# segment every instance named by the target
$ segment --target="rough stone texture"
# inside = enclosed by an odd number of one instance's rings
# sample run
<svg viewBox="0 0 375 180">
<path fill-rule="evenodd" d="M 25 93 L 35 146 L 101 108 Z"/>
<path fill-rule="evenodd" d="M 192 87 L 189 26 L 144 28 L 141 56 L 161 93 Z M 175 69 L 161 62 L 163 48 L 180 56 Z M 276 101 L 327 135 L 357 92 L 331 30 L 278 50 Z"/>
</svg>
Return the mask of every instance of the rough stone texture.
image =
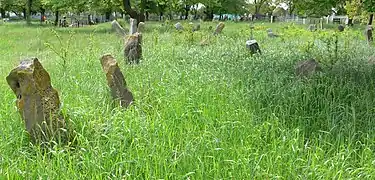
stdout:
<svg viewBox="0 0 375 180">
<path fill-rule="evenodd" d="M 220 22 L 216 27 L 214 34 L 215 35 L 220 34 L 221 33 L 225 26 L 226 25 L 222 22 Z"/>
<path fill-rule="evenodd" d="M 130 25 L 129 34 L 131 35 L 136 33 L 137 31 L 137 20 L 132 18 L 130 20 Z"/>
<path fill-rule="evenodd" d="M 35 58 L 22 61 L 18 67 L 14 68 L 6 78 L 8 84 L 15 94 L 17 98 L 16 104 L 19 112 L 26 125 L 26 129 L 30 135 L 33 142 L 44 142 L 66 140 L 66 126 L 65 121 L 60 111 L 60 102 L 58 92 L 52 87 L 50 77 L 47 71 L 43 67 L 36 57 Z"/>
<path fill-rule="evenodd" d="M 200 24 L 195 24 L 192 30 L 193 32 L 201 30 L 200 29 Z"/>
<path fill-rule="evenodd" d="M 338 27 L 338 31 L 341 32 L 343 32 L 345 28 L 343 24 L 342 26 L 341 23 Z"/>
<path fill-rule="evenodd" d="M 104 72 L 106 75 L 107 83 L 111 90 L 111 94 L 114 100 L 118 100 L 120 102 L 120 106 L 127 108 L 134 100 L 132 93 L 127 89 L 127 85 L 124 76 L 119 67 L 117 62 L 112 55 L 108 54 L 106 54 L 101 57 L 101 62 L 102 68 Z"/>
<path fill-rule="evenodd" d="M 175 25 L 176 30 L 181 31 L 184 29 L 181 23 L 179 22 L 178 21 Z"/>
<path fill-rule="evenodd" d="M 297 76 L 303 77 L 308 76 L 316 72 L 321 70 L 321 68 L 318 62 L 317 62 L 313 59 L 308 60 L 299 62 L 298 63 L 295 68 L 295 72 Z"/>
<path fill-rule="evenodd" d="M 373 41 L 373 35 L 372 37 L 373 32 L 372 34 L 373 28 L 370 24 L 369 27 L 368 25 L 365 31 L 365 34 L 367 42 L 370 43 Z"/>
<path fill-rule="evenodd" d="M 140 22 L 138 25 L 137 31 L 138 33 L 142 33 L 144 31 L 145 27 L 145 23 L 144 22 Z"/>
<path fill-rule="evenodd" d="M 259 45 L 256 40 L 249 40 L 247 41 L 246 42 L 246 48 L 249 49 L 252 55 L 256 53 L 260 53 L 261 55 L 261 51 Z"/>
<path fill-rule="evenodd" d="M 126 30 L 122 27 L 121 26 L 116 20 L 113 20 L 111 24 L 112 26 L 112 30 L 114 31 L 121 36 L 125 36 L 126 34 Z"/>
<path fill-rule="evenodd" d="M 309 31 L 313 32 L 317 30 L 316 25 L 314 24 L 310 24 L 308 28 Z"/>
<path fill-rule="evenodd" d="M 124 51 L 124 55 L 127 60 L 129 64 L 134 63 L 138 64 L 142 56 L 142 34 L 140 33 L 134 33 L 136 34 L 129 35 L 127 38 L 125 45 Z"/>
</svg>

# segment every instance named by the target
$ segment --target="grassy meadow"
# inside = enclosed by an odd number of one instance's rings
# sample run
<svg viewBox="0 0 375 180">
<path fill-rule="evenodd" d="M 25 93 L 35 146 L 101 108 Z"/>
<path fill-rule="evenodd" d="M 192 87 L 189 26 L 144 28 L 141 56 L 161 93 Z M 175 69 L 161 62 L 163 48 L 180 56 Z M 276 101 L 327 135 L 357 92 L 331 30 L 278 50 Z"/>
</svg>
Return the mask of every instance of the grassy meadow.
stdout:
<svg viewBox="0 0 375 180">
<path fill-rule="evenodd" d="M 291 24 L 271 24 L 255 23 L 254 37 L 258 41 L 263 54 L 251 56 L 244 45 L 250 36 L 249 24 L 228 22 L 221 35 L 212 37 L 208 26 L 215 28 L 216 23 L 210 22 L 201 24 L 201 31 L 193 33 L 186 31 L 179 33 L 174 30 L 173 23 L 162 26 L 158 23 L 147 22 L 143 38 L 143 59 L 139 65 L 129 65 L 125 63 L 122 51 L 123 40 L 111 31 L 110 23 L 81 28 L 56 28 L 37 26 L 27 27 L 17 23 L 0 25 L 0 137 L 0 179 L 347 179 L 352 178 L 375 179 L 375 68 L 368 60 L 375 52 L 374 48 L 367 45 L 361 29 L 348 29 L 340 34 L 333 29 L 308 32 L 305 27 Z M 69 117 L 68 126 L 76 135 L 77 144 L 66 146 L 57 145 L 45 151 L 30 143 L 24 124 L 15 106 L 16 97 L 7 84 L 5 78 L 11 70 L 18 65 L 19 61 L 29 57 L 37 57 L 51 76 L 53 87 L 59 91 L 63 113 Z M 113 106 L 106 80 L 99 59 L 105 53 L 112 53 L 118 61 L 136 101 L 128 110 Z M 323 71 L 305 79 L 297 78 L 293 72 L 296 62 L 313 57 L 322 64 Z M 267 38 L 268 27 L 281 38 Z M 202 47 L 198 42 L 208 37 L 210 44 Z M 188 22 L 182 22 L 187 30 Z"/>
</svg>

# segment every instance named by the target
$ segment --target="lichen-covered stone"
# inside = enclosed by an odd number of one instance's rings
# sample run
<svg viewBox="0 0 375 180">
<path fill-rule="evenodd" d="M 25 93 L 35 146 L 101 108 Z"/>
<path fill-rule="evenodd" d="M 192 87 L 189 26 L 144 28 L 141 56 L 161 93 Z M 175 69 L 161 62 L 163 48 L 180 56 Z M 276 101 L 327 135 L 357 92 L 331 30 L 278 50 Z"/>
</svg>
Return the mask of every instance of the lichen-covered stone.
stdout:
<svg viewBox="0 0 375 180">
<path fill-rule="evenodd" d="M 46 142 L 53 140 L 55 141 L 60 140 L 65 140 L 66 136 L 66 126 L 65 121 L 60 112 L 60 102 L 58 93 L 52 86 L 50 77 L 47 71 L 43 67 L 36 57 L 31 59 L 22 61 L 19 66 L 12 70 L 6 78 L 7 82 L 17 97 L 17 107 L 26 126 L 26 129 L 29 133 L 33 141 Z"/>
<path fill-rule="evenodd" d="M 102 68 L 106 76 L 108 86 L 109 86 L 111 90 L 111 94 L 114 99 L 119 101 L 121 106 L 124 107 L 128 107 L 134 100 L 132 93 L 128 90 L 126 86 L 127 86 L 124 76 L 119 67 L 117 62 L 112 55 L 108 54 L 106 54 L 101 57 L 101 62 Z"/>
<path fill-rule="evenodd" d="M 226 25 L 222 22 L 220 22 L 216 27 L 214 34 L 215 35 L 220 34 L 221 33 L 225 26 Z"/>
<path fill-rule="evenodd" d="M 124 51 L 124 55 L 127 60 L 129 64 L 134 63 L 138 64 L 140 60 L 142 57 L 142 34 L 140 33 L 134 33 L 136 34 L 129 35 L 126 40 Z"/>
</svg>

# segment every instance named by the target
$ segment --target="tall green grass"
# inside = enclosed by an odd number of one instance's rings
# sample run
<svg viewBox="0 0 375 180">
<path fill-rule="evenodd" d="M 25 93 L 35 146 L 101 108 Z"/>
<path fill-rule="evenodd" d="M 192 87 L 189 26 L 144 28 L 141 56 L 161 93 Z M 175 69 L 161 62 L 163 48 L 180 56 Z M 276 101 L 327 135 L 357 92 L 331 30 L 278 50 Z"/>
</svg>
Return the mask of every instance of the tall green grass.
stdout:
<svg viewBox="0 0 375 180">
<path fill-rule="evenodd" d="M 375 177 L 374 132 L 375 105 L 374 67 L 367 63 L 368 57 L 374 54 L 374 49 L 366 45 L 360 31 L 350 29 L 338 35 L 338 50 L 334 51 L 333 30 L 326 30 L 314 33 L 306 31 L 304 27 L 288 24 L 255 24 L 254 36 L 259 43 L 264 54 L 251 56 L 245 47 L 245 42 L 250 36 L 249 25 L 244 23 L 227 23 L 222 34 L 212 39 L 210 45 L 203 47 L 198 45 L 200 40 L 210 35 L 209 26 L 215 27 L 215 23 L 203 23 L 201 31 L 194 33 L 185 32 L 177 33 L 170 26 L 162 26 L 156 23 L 147 23 L 147 29 L 143 36 L 143 59 L 139 65 L 127 65 L 122 54 L 122 39 L 110 32 L 110 24 L 81 28 L 67 29 L 51 29 L 47 27 L 25 27 L 18 24 L 0 25 L 0 52 L 2 59 L 0 66 L 0 105 L 0 177 L 6 179 L 82 179 L 272 179 L 346 179 L 350 178 L 371 179 Z M 4 79 L 22 58 L 38 57 L 51 76 L 53 85 L 59 91 L 64 113 L 69 116 L 68 125 L 76 134 L 77 143 L 70 146 L 56 146 L 45 151 L 30 143 L 21 118 L 15 107 L 15 96 Z M 99 61 L 100 56 L 105 53 L 111 53 L 116 57 L 125 76 L 128 85 L 137 102 L 127 110 L 112 106 L 111 99 Z M 323 71 L 307 79 L 295 78 L 294 66 L 298 61 L 313 57 L 323 64 Z M 269 27 L 276 33 L 281 34 L 283 38 L 269 39 L 265 31 Z M 62 58 L 61 52 L 66 52 Z"/>
</svg>

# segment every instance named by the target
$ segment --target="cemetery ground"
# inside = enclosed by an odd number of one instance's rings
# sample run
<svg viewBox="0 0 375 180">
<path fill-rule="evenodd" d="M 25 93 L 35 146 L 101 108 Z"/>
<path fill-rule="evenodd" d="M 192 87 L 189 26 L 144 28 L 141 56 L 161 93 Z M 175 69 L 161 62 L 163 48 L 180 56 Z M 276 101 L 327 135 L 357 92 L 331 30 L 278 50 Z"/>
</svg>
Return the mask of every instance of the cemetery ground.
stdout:
<svg viewBox="0 0 375 180">
<path fill-rule="evenodd" d="M 110 23 L 81 28 L 27 27 L 17 23 L 0 25 L 0 53 L 2 58 L 0 69 L 0 177 L 12 179 L 25 177 L 29 179 L 41 178 L 46 179 L 221 179 L 267 179 L 271 178 L 290 179 L 338 179 L 357 178 L 372 179 L 375 175 L 375 86 L 374 82 L 375 68 L 370 58 L 375 52 L 373 47 L 368 46 L 363 35 L 363 30 L 347 29 L 340 34 L 334 29 L 312 32 L 307 31 L 307 27 L 288 24 L 268 24 L 256 23 L 253 33 L 261 48 L 262 55 L 250 55 L 245 45 L 251 34 L 248 23 L 227 23 L 221 35 L 213 36 L 209 26 L 215 27 L 217 23 L 207 22 L 201 24 L 201 30 L 193 33 L 188 31 L 188 22 L 182 22 L 186 31 L 176 32 L 172 23 L 164 25 L 146 22 L 146 28 L 143 34 L 143 58 L 138 65 L 128 65 L 123 58 L 123 40 L 110 30 Z M 68 145 L 58 145 L 45 149 L 31 144 L 23 122 L 15 105 L 16 97 L 4 79 L 19 61 L 29 57 L 37 57 L 49 73 L 53 87 L 58 90 L 62 104 L 62 112 L 67 117 L 67 127 L 74 132 L 75 143 Z M 99 58 L 106 53 L 111 53 L 117 60 L 125 76 L 127 84 L 135 99 L 134 104 L 125 109 L 113 104 Z M 322 65 L 322 71 L 305 78 L 296 77 L 294 68 L 298 61 L 315 58 Z M 281 37 L 269 38 L 266 31 L 269 27 Z M 207 46 L 199 46 L 200 41 L 209 37 Z"/>
</svg>

